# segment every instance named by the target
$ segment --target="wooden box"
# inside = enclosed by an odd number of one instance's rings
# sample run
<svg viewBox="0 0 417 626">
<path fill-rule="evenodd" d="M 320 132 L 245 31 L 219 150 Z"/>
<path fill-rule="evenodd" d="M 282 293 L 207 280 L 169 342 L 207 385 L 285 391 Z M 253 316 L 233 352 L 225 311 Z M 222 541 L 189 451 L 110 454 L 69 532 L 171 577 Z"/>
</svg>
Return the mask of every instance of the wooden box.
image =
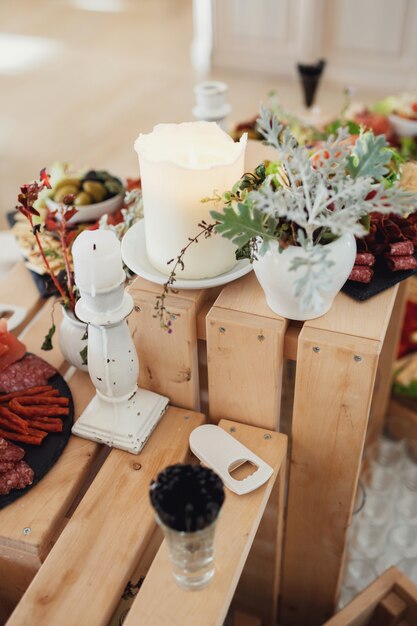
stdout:
<svg viewBox="0 0 417 626">
<path fill-rule="evenodd" d="M 417 622 L 417 586 L 398 570 L 392 567 L 383 574 L 329 621 L 322 626 L 415 626 Z"/>
<path fill-rule="evenodd" d="M 141 364 L 140 385 L 167 395 L 176 405 L 208 413 L 210 420 L 216 423 L 223 418 L 274 430 L 282 430 L 290 435 L 290 460 L 280 621 L 287 626 L 319 626 L 332 615 L 337 597 L 346 541 L 358 480 L 365 438 L 372 440 L 381 431 L 390 393 L 391 370 L 399 335 L 405 299 L 405 283 L 360 304 L 340 292 L 329 312 L 320 318 L 301 323 L 284 319 L 270 310 L 254 273 L 216 290 L 179 291 L 168 296 L 166 306 L 174 316 L 171 335 L 161 328 L 155 310 L 156 299 L 163 289 L 138 277 L 129 288 L 138 308 L 131 321 Z M 267 549 L 267 544 L 258 536 L 258 541 Z M 262 562 L 257 572 L 262 576 Z"/>
</svg>

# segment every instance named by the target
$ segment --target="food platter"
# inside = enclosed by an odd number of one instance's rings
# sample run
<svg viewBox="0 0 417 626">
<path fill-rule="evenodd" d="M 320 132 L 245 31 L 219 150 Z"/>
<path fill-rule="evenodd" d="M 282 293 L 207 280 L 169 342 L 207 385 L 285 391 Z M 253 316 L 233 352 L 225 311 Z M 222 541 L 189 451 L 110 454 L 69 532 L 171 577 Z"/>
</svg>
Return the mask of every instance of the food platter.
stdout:
<svg viewBox="0 0 417 626">
<path fill-rule="evenodd" d="M 390 288 L 413 275 L 417 273 L 417 269 L 392 272 L 388 268 L 382 259 L 377 259 L 374 269 L 374 274 L 371 282 L 367 284 L 348 280 L 343 287 L 342 291 L 357 301 L 364 301 Z M 414 255 L 417 260 L 417 253 Z"/>
<path fill-rule="evenodd" d="M 24 461 L 34 470 L 34 475 L 33 482 L 23 489 L 13 489 L 8 495 L 0 495 L 0 510 L 14 501 L 23 496 L 46 475 L 56 462 L 62 453 L 69 439 L 74 419 L 74 407 L 71 392 L 63 377 L 58 373 L 48 380 L 48 384 L 58 391 L 61 396 L 69 399 L 69 407 L 68 415 L 63 418 L 63 430 L 60 432 L 50 432 L 40 445 L 33 445 L 24 443 L 16 442 L 17 445 L 25 450 Z"/>
</svg>

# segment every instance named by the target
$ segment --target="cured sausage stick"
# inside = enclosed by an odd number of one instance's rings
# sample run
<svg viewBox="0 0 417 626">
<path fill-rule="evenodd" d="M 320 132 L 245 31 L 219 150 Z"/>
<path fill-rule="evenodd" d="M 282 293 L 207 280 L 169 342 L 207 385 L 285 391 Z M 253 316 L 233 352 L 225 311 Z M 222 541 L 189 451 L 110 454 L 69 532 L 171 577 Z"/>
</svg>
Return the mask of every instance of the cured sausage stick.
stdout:
<svg viewBox="0 0 417 626">
<path fill-rule="evenodd" d="M 24 434 L 11 432 L 0 428 L 0 436 L 8 440 L 37 445 L 41 445 L 43 437 L 35 436 L 28 434 Z"/>
<path fill-rule="evenodd" d="M 0 407 L 0 416 L 4 422 L 6 420 L 11 424 L 17 427 L 12 429 L 14 430 L 18 429 L 21 433 L 27 430 L 27 422 L 23 419 L 8 409 L 4 407 Z M 5 425 L 3 422 L 3 426 Z"/>
<path fill-rule="evenodd" d="M 65 406 L 65 407 L 69 405 L 69 400 L 68 398 L 48 396 L 25 396 L 23 395 L 14 399 L 16 401 L 21 405 L 27 405 L 31 406 L 36 405 L 44 405 Z"/>
<path fill-rule="evenodd" d="M 14 398 L 24 395 L 26 396 L 31 395 L 36 395 L 41 394 L 47 392 L 52 392 L 54 391 L 51 385 L 44 385 L 42 386 L 34 387 L 19 391 L 9 393 L 0 395 L 0 403 L 6 402 Z"/>
<path fill-rule="evenodd" d="M 6 419 L 2 417 L 0 417 L 0 427 L 4 427 L 4 428 L 12 430 L 14 432 L 16 432 L 24 434 L 28 432 L 28 425 L 26 421 L 25 426 L 22 426 L 8 419 Z"/>
<path fill-rule="evenodd" d="M 9 404 L 10 408 L 19 415 L 23 417 L 35 417 L 39 416 L 43 417 L 47 416 L 51 416 L 53 417 L 61 415 L 65 416 L 69 414 L 69 408 L 65 407 L 51 406 L 22 406 L 16 398 L 11 400 Z"/>
</svg>

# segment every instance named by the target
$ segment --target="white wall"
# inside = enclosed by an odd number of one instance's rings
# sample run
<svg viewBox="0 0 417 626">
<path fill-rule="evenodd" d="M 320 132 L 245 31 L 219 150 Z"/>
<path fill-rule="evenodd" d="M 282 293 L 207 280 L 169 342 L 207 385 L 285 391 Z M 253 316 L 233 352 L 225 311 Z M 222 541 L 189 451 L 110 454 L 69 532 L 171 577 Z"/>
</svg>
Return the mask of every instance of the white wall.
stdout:
<svg viewBox="0 0 417 626">
<path fill-rule="evenodd" d="M 285 76 L 294 75 L 296 61 L 315 61 L 322 57 L 328 61 L 326 77 L 343 85 L 354 84 L 384 89 L 388 92 L 404 89 L 417 89 L 417 0 L 211 0 L 212 20 L 204 19 L 206 31 L 213 31 L 213 43 L 211 61 L 213 66 L 265 72 Z M 198 15 L 200 0 L 194 0 L 195 13 Z"/>
</svg>

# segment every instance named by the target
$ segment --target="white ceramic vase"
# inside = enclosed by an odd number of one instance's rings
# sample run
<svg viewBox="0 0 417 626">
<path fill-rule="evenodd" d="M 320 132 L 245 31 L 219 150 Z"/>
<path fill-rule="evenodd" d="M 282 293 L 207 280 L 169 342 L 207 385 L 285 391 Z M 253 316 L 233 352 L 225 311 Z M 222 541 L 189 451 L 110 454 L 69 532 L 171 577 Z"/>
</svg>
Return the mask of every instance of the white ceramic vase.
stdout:
<svg viewBox="0 0 417 626">
<path fill-rule="evenodd" d="M 268 251 L 253 263 L 254 271 L 265 294 L 268 306 L 276 313 L 288 319 L 304 321 L 322 316 L 331 308 L 334 299 L 346 281 L 353 267 L 356 254 L 356 243 L 353 235 L 346 234 L 325 247 L 329 252 L 328 257 L 334 264 L 331 268 L 331 278 L 326 291 L 320 291 L 322 302 L 319 308 L 310 308 L 306 310 L 301 310 L 300 299 L 294 296 L 294 285 L 296 280 L 303 276 L 306 270 L 304 266 L 296 270 L 289 270 L 290 265 L 294 258 L 307 256 L 305 251 L 302 247 L 290 246 L 280 253 L 278 247 L 278 242 L 270 242 Z"/>
<path fill-rule="evenodd" d="M 87 325 L 79 320 L 69 311 L 62 307 L 63 317 L 59 331 L 59 346 L 62 353 L 68 363 L 81 370 L 87 372 L 88 368 L 87 364 L 83 364 L 81 352 L 87 345 L 87 339 L 83 339 L 85 336 Z"/>
</svg>

